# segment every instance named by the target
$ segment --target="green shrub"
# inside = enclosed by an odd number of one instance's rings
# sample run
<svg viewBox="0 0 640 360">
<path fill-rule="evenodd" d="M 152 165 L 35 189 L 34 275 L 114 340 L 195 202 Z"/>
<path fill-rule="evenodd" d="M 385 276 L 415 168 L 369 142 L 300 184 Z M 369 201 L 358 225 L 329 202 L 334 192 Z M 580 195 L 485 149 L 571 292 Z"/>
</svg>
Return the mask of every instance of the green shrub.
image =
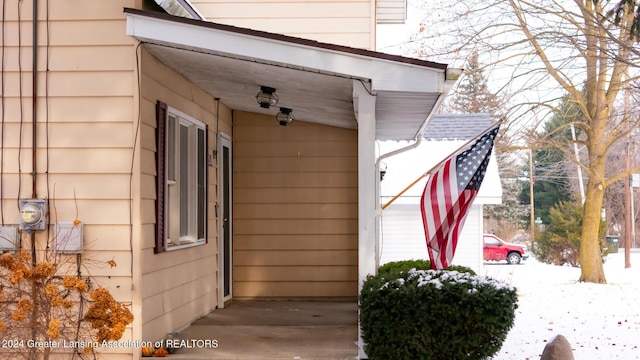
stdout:
<svg viewBox="0 0 640 360">
<path fill-rule="evenodd" d="M 498 352 L 509 330 L 513 325 L 517 300 L 515 289 L 503 282 L 472 274 L 448 270 L 412 270 L 393 273 L 385 272 L 367 278 L 360 294 L 360 320 L 365 349 L 369 359 L 416 359 L 431 360 L 484 359 Z"/>
<path fill-rule="evenodd" d="M 407 260 L 391 262 L 385 264 L 379 267 L 378 274 L 393 274 L 401 272 L 406 272 L 412 269 L 421 270 L 427 270 L 431 269 L 431 265 L 429 260 L 417 259 L 419 260 Z M 473 275 L 477 275 L 472 269 L 464 266 L 451 265 L 447 270 L 454 270 L 460 272 L 468 273 Z"/>
<path fill-rule="evenodd" d="M 532 251 L 533 255 L 541 262 L 557 265 L 569 265 L 573 267 L 579 267 L 579 253 L 581 240 L 583 209 L 582 203 L 576 202 L 569 202 L 561 201 L 553 206 L 549 211 L 550 223 L 543 232 L 536 235 L 535 242 Z M 604 232 L 606 228 L 606 223 L 602 220 L 599 230 L 599 238 L 604 240 Z"/>
</svg>

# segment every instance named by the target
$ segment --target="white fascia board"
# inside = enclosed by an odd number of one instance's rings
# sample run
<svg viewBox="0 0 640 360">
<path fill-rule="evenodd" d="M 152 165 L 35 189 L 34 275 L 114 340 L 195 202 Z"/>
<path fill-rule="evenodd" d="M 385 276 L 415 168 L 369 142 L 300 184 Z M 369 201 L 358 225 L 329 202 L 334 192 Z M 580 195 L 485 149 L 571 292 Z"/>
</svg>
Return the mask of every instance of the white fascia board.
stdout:
<svg viewBox="0 0 640 360">
<path fill-rule="evenodd" d="M 373 74 L 372 83 L 372 87 L 373 91 L 391 91 L 437 93 L 445 93 L 445 77 L 444 70 L 434 69 L 428 69 L 409 64 L 401 64 L 401 66 L 384 60 L 375 60 L 372 65 Z"/>
<path fill-rule="evenodd" d="M 127 14 L 127 34 L 141 41 L 168 45 L 175 44 L 205 52 L 226 54 L 239 57 L 253 59 L 264 63 L 303 68 L 309 71 L 324 72 L 352 78 L 371 79 L 374 90 L 424 92 L 431 93 L 444 92 L 445 79 L 444 70 L 423 67 L 364 56 L 320 48 L 217 29 L 195 26 L 183 23 L 131 14 Z"/>
</svg>

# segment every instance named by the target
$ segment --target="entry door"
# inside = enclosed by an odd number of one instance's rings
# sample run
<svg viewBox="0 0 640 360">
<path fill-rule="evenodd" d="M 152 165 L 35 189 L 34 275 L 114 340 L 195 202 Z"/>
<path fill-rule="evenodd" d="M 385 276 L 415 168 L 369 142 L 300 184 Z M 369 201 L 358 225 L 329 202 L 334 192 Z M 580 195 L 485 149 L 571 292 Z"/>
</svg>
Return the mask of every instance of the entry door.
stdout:
<svg viewBox="0 0 640 360">
<path fill-rule="evenodd" d="M 218 140 L 218 200 L 219 250 L 218 254 L 219 264 L 218 272 L 219 296 L 219 307 L 224 307 L 224 303 L 232 299 L 232 250 L 232 224 L 231 220 L 232 196 L 232 155 L 231 140 L 229 136 L 221 133 Z"/>
</svg>

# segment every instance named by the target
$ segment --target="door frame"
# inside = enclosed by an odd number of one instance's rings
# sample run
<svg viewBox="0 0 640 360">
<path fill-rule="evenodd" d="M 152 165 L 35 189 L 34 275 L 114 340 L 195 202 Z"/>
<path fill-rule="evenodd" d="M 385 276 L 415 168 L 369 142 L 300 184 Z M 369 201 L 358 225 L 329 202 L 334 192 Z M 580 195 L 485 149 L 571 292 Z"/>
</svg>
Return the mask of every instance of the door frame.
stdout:
<svg viewBox="0 0 640 360">
<path fill-rule="evenodd" d="M 218 308 L 224 308 L 225 302 L 229 302 L 232 298 L 233 294 L 233 276 L 232 272 L 233 266 L 233 261 L 232 216 L 232 172 L 232 141 L 230 136 L 224 133 L 219 133 L 217 141 L 218 197 L 217 206 L 218 244 Z M 225 267 L 228 266 L 229 293 L 225 296 Z M 225 221 L 228 228 L 228 249 L 225 249 Z M 224 147 L 228 148 L 228 162 L 225 163 Z M 225 263 L 224 251 L 229 251 L 228 264 Z M 227 182 L 225 187 L 225 165 L 227 166 L 228 174 Z M 228 203 L 225 204 L 225 191 L 228 196 Z M 225 213 L 227 216 L 225 220 Z"/>
</svg>

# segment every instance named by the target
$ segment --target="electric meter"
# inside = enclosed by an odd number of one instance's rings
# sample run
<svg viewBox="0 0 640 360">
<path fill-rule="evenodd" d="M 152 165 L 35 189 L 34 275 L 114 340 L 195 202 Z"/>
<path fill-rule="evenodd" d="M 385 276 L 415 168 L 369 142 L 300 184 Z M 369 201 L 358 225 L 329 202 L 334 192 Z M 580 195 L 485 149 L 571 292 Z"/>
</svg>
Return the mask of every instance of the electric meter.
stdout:
<svg viewBox="0 0 640 360">
<path fill-rule="evenodd" d="M 24 199 L 19 201 L 21 220 L 20 229 L 25 230 L 44 230 L 46 226 L 46 219 L 47 211 L 45 199 Z"/>
</svg>

